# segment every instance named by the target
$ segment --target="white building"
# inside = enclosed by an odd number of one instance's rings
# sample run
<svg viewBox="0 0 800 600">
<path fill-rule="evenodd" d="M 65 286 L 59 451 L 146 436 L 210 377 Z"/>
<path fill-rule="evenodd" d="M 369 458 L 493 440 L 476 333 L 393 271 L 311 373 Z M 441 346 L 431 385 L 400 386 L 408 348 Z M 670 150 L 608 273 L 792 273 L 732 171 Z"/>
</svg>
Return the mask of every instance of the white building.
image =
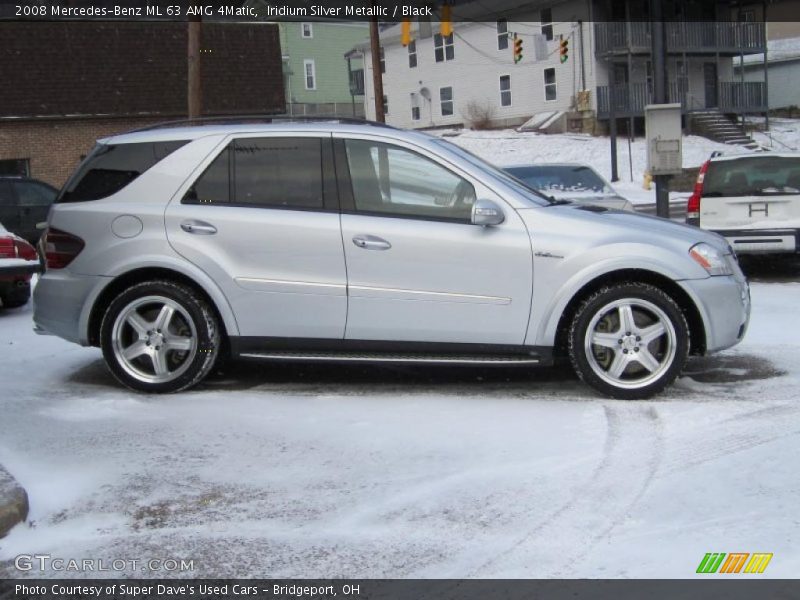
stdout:
<svg viewBox="0 0 800 600">
<path fill-rule="evenodd" d="M 652 62 L 650 58 L 652 26 L 636 0 L 568 0 L 559 2 L 534 0 L 523 7 L 501 11 L 502 2 L 495 4 L 494 21 L 453 22 L 453 34 L 446 38 L 440 35 L 439 24 L 411 23 L 413 43 L 403 47 L 399 24 L 386 29 L 381 34 L 384 94 L 388 108 L 386 122 L 405 128 L 457 126 L 488 116 L 492 126 L 517 126 L 537 114 L 561 128 L 594 126 L 595 121 L 608 121 L 612 105 L 617 118 L 642 118 L 644 106 L 653 100 Z M 715 108 L 727 113 L 762 112 L 766 108 L 764 81 L 742 82 L 733 76 L 732 57 L 762 52 L 765 44 L 764 22 L 738 22 L 734 20 L 745 5 L 731 2 L 703 5 L 687 0 L 675 0 L 664 17 L 674 19 L 665 24 L 669 102 L 682 102 L 685 112 Z M 368 119 L 375 116 L 369 43 L 357 47 L 365 56 L 365 108 Z M 523 41 L 523 59 L 515 64 L 513 54 L 513 34 Z M 568 59 L 560 58 L 560 40 L 568 42 Z"/>
</svg>

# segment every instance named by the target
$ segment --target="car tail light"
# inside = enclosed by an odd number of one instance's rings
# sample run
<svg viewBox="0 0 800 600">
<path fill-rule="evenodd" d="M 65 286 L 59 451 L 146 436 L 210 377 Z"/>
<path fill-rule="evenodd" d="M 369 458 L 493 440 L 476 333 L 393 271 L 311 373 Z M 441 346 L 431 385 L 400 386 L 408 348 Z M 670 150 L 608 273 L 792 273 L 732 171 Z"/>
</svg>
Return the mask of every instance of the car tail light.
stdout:
<svg viewBox="0 0 800 600">
<path fill-rule="evenodd" d="M 38 255 L 34 247 L 27 242 L 26 241 L 17 239 L 18 240 L 14 240 L 16 252 L 17 257 L 27 260 L 38 260 Z"/>
<path fill-rule="evenodd" d="M 9 237 L 0 237 L 0 258 L 17 258 L 16 250 L 13 238 Z"/>
<path fill-rule="evenodd" d="M 52 228 L 48 228 L 42 237 L 42 246 L 46 259 L 46 264 L 48 269 L 59 269 L 67 267 L 83 249 L 85 245 L 81 238 L 60 230 Z"/>
<path fill-rule="evenodd" d="M 703 186 L 705 176 L 708 169 L 709 161 L 705 161 L 700 168 L 693 192 L 689 198 L 687 204 L 686 223 L 692 225 L 699 226 L 700 218 L 700 209 Z"/>
</svg>

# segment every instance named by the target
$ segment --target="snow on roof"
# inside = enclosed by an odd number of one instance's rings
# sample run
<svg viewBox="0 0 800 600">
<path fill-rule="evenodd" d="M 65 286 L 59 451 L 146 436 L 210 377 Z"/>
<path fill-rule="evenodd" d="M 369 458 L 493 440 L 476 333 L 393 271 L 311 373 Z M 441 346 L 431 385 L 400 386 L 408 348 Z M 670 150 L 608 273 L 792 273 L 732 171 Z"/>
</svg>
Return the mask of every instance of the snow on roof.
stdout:
<svg viewBox="0 0 800 600">
<path fill-rule="evenodd" d="M 768 63 L 797 60 L 800 60 L 800 37 L 786 38 L 767 41 L 767 57 Z M 743 62 L 745 66 L 757 64 L 763 64 L 764 58 L 763 52 L 759 54 L 744 55 Z M 733 64 L 736 68 L 742 62 L 740 57 L 733 57 Z"/>
</svg>

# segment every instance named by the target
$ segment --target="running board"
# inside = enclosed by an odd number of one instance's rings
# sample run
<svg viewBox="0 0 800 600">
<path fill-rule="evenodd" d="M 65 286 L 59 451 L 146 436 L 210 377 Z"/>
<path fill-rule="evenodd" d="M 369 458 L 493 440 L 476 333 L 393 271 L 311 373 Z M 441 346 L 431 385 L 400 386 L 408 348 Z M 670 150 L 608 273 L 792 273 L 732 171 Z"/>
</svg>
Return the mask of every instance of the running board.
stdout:
<svg viewBox="0 0 800 600">
<path fill-rule="evenodd" d="M 521 354 L 517 355 L 478 355 L 456 354 L 448 355 L 438 354 L 408 353 L 373 353 L 311 352 L 271 351 L 273 352 L 249 352 L 238 354 L 241 358 L 277 361 L 316 362 L 346 362 L 369 363 L 418 363 L 448 365 L 518 366 L 541 364 L 541 359 L 537 356 Z"/>
</svg>

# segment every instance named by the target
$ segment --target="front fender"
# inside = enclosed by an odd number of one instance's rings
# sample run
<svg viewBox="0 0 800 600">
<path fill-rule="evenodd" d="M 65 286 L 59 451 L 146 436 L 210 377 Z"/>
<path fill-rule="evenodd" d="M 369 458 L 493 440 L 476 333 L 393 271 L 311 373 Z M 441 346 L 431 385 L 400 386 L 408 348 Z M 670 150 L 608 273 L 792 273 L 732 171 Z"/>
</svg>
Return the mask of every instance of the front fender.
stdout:
<svg viewBox="0 0 800 600">
<path fill-rule="evenodd" d="M 639 243 L 624 243 L 589 249 L 577 256 L 567 256 L 562 259 L 551 257 L 534 257 L 534 289 L 532 309 L 525 345 L 553 346 L 561 317 L 569 302 L 588 284 L 612 273 L 625 270 L 638 270 L 647 271 L 675 281 L 690 279 L 705 279 L 710 276 L 698 265 L 694 265 L 690 258 L 679 256 L 673 251 Z"/>
</svg>

